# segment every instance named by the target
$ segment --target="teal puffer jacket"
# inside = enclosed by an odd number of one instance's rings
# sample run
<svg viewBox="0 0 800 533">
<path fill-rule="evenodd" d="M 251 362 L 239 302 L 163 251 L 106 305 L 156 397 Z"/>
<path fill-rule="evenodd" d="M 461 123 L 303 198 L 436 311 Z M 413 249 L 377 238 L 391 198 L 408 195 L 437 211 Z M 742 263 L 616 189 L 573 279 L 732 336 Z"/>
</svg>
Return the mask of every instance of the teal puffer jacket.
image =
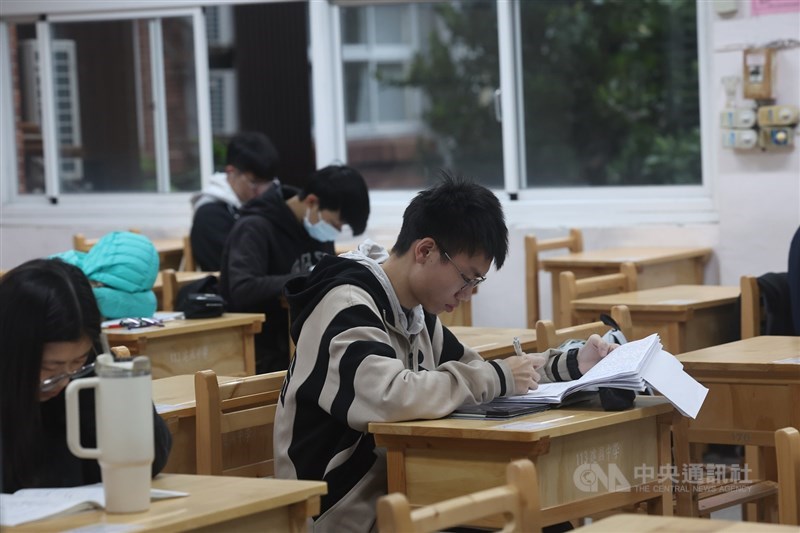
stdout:
<svg viewBox="0 0 800 533">
<path fill-rule="evenodd" d="M 159 270 L 159 256 L 152 242 L 145 236 L 129 232 L 112 232 L 104 236 L 86 253 L 71 250 L 54 256 L 80 268 L 93 283 L 94 291 L 101 314 L 107 319 L 131 317 L 151 317 L 156 310 L 157 303 L 152 288 Z"/>
</svg>

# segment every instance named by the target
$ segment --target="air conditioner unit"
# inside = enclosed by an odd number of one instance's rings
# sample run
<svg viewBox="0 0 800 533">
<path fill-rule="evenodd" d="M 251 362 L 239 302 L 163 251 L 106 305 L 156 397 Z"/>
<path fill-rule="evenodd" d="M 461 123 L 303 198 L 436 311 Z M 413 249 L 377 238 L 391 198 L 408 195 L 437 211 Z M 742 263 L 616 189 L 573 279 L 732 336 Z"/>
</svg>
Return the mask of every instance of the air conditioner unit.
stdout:
<svg viewBox="0 0 800 533">
<path fill-rule="evenodd" d="M 234 41 L 233 6 L 227 5 L 216 5 L 214 6 L 206 6 L 204 10 L 206 25 L 206 34 L 208 45 L 212 47 L 233 47 Z"/>
<path fill-rule="evenodd" d="M 235 135 L 239 128 L 238 113 L 236 104 L 237 80 L 235 71 L 231 69 L 210 69 L 209 74 L 209 85 L 212 131 L 214 135 L 229 136 Z"/>
<path fill-rule="evenodd" d="M 57 140 L 60 147 L 81 147 L 81 132 L 77 69 L 77 58 L 75 41 L 70 40 L 53 40 L 52 44 L 53 60 L 54 102 Z M 23 93 L 23 120 L 41 126 L 41 90 L 37 42 L 33 40 L 23 40 L 20 45 L 21 60 L 20 69 L 21 88 Z M 63 157 L 59 158 L 60 170 L 60 180 L 65 181 L 79 181 L 83 179 L 83 160 L 79 157 Z"/>
</svg>

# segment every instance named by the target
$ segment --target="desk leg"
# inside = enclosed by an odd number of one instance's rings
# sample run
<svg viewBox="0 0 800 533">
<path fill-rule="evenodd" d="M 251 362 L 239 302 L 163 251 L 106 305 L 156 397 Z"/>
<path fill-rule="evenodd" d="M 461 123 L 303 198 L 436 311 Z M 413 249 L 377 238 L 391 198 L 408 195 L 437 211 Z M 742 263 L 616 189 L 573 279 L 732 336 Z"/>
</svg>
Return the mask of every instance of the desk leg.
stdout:
<svg viewBox="0 0 800 533">
<path fill-rule="evenodd" d="M 680 415 L 675 410 L 673 414 L 668 414 L 659 416 L 658 421 L 658 450 L 659 466 L 661 467 L 672 464 L 672 449 L 671 442 L 673 418 Z M 666 479 L 662 485 L 662 497 L 655 500 L 648 500 L 646 506 L 648 514 L 652 514 L 668 516 L 673 516 L 672 489 L 672 484 L 670 479 Z"/>
<path fill-rule="evenodd" d="M 673 438 L 674 464 L 679 465 L 687 465 L 691 463 L 690 456 L 688 432 L 688 418 L 675 411 L 672 424 Z M 697 504 L 696 499 L 697 495 L 685 478 L 681 477 L 681 481 L 676 486 L 677 491 L 675 497 L 677 515 L 687 517 L 696 517 Z"/>
<path fill-rule="evenodd" d="M 387 471 L 389 483 L 388 486 L 388 493 L 399 492 L 403 494 L 407 494 L 407 488 L 405 468 L 405 458 L 402 449 L 387 449 L 387 454 L 386 458 L 387 464 Z"/>
</svg>

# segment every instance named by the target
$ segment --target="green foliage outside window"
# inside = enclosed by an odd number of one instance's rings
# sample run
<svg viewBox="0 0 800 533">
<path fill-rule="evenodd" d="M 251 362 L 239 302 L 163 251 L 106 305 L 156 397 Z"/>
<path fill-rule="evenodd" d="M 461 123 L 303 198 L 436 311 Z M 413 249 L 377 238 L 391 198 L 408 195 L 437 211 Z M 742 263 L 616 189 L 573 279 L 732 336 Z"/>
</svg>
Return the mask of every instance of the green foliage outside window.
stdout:
<svg viewBox="0 0 800 533">
<path fill-rule="evenodd" d="M 694 0 L 525 0 L 520 3 L 526 149 L 528 186 L 577 186 L 698 184 L 701 180 L 696 14 Z M 427 48 L 415 56 L 408 77 L 398 84 L 421 88 L 428 106 L 422 118 L 437 138 L 439 155 L 444 153 L 454 167 L 468 169 L 470 174 L 488 184 L 503 185 L 496 173 L 481 167 L 481 162 L 499 159 L 501 152 L 500 124 L 495 120 L 491 92 L 500 85 L 495 2 L 480 0 L 435 6 L 441 25 L 428 37 Z"/>
</svg>

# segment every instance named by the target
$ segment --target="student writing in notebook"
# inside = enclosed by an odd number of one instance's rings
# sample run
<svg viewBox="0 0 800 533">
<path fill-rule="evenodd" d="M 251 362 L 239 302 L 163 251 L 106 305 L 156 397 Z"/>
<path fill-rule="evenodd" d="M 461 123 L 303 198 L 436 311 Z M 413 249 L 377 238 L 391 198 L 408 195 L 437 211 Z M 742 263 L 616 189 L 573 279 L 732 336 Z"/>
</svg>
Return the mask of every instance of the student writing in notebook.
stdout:
<svg viewBox="0 0 800 533">
<path fill-rule="evenodd" d="M 527 354 L 487 362 L 475 351 L 461 344 L 439 320 L 436 314 L 451 310 L 471 298 L 473 288 L 484 280 L 493 262 L 500 269 L 508 252 L 507 232 L 502 207 L 492 192 L 478 184 L 445 173 L 440 184 L 419 193 L 406 209 L 399 235 L 391 253 L 367 240 L 355 253 L 324 257 L 307 278 L 295 278 L 287 286 L 296 351 L 280 399 L 275 423 L 274 442 L 277 478 L 325 480 L 328 484 L 328 494 L 322 498 L 321 514 L 315 518 L 314 531 L 368 531 L 375 528 L 375 500 L 386 491 L 386 459 L 367 430 L 368 422 L 442 418 L 463 404 L 479 404 L 501 396 L 525 393 L 539 382 L 576 379 L 614 348 L 597 337 L 569 355 L 552 349 L 543 354 Z"/>
<path fill-rule="evenodd" d="M 2 492 L 11 493 L 22 488 L 47 487 L 71 487 L 102 481 L 97 460 L 79 459 L 69 451 L 66 440 L 65 390 L 70 380 L 93 374 L 92 365 L 100 347 L 101 317 L 89 281 L 80 269 L 57 259 L 36 259 L 23 264 L 6 273 L 0 280 L 0 400 L 0 433 L 2 441 Z M 93 448 L 96 444 L 94 394 L 81 392 L 80 412 L 81 444 Z M 155 452 L 152 473 L 157 474 L 166 464 L 171 446 L 171 436 L 161 417 L 153 410 Z"/>
</svg>

